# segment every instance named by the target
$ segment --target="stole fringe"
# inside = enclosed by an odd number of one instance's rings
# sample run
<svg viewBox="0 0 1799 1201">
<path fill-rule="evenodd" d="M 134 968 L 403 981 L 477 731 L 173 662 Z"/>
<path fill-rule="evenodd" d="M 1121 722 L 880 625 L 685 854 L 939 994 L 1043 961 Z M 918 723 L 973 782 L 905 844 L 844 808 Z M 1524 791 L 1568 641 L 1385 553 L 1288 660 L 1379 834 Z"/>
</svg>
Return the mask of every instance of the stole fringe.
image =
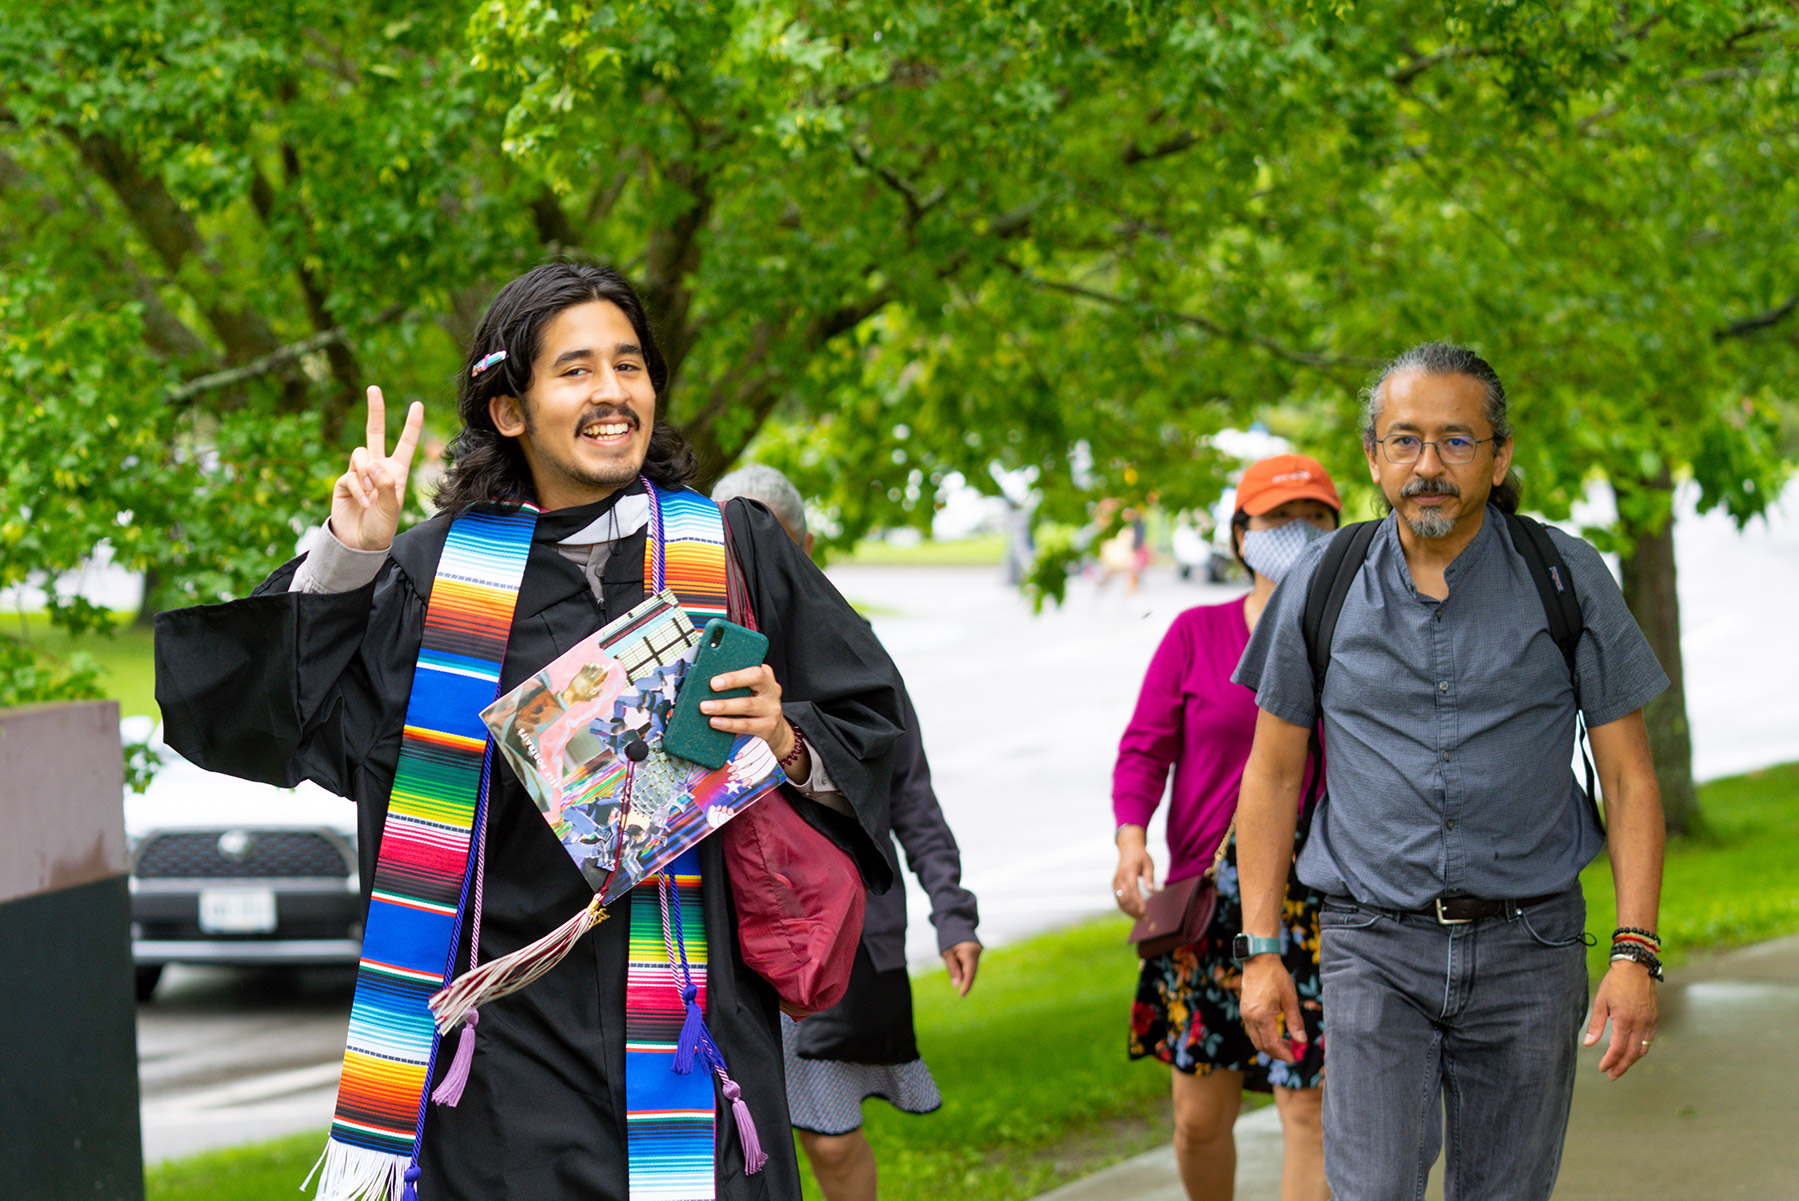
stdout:
<svg viewBox="0 0 1799 1201">
<path fill-rule="evenodd" d="M 483 1003 L 519 991 L 549 971 L 566 956 L 586 933 L 608 916 L 597 894 L 587 908 L 551 933 L 519 950 L 492 960 L 465 974 L 429 999 L 428 1006 L 435 1017 L 438 1033 L 446 1034 L 460 1023 L 472 1009 Z"/>
<path fill-rule="evenodd" d="M 410 1162 L 408 1158 L 328 1139 L 325 1150 L 301 1186 L 302 1192 L 310 1185 L 315 1175 L 320 1178 L 315 1201 L 397 1201 L 402 1196 L 405 1178 Z"/>
</svg>

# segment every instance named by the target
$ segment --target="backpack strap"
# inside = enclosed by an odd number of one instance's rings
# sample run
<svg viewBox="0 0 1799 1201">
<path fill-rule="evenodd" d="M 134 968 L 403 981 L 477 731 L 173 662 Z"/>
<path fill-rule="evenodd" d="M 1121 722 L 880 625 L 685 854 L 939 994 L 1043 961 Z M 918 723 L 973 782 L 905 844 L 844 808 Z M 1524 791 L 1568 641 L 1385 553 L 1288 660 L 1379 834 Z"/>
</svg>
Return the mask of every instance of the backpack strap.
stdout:
<svg viewBox="0 0 1799 1201">
<path fill-rule="evenodd" d="M 1364 560 L 1381 522 L 1366 521 L 1342 528 L 1332 536 L 1310 580 L 1302 622 L 1302 631 L 1312 672 L 1314 696 L 1314 721 L 1309 737 L 1308 758 L 1311 769 L 1296 835 L 1295 856 L 1307 841 L 1315 811 L 1323 801 L 1323 750 L 1320 735 L 1322 716 L 1322 690 L 1331 655 L 1331 642 L 1347 593 Z"/>
<path fill-rule="evenodd" d="M 1564 657 L 1577 706 L 1577 736 L 1586 776 L 1586 795 L 1596 820 L 1603 831 L 1604 823 L 1598 807 L 1594 768 L 1580 698 L 1580 684 L 1576 655 L 1584 621 L 1568 567 L 1542 524 L 1522 515 L 1507 513 L 1505 517 L 1514 546 L 1525 561 L 1539 595 L 1547 620 L 1550 634 Z"/>
<path fill-rule="evenodd" d="M 1505 517 L 1514 545 L 1525 561 L 1536 587 L 1547 618 L 1551 636 L 1563 654 L 1578 701 L 1579 683 L 1576 667 L 1576 652 L 1584 621 L 1567 566 L 1542 525 L 1534 520 L 1514 513 L 1506 513 Z"/>
</svg>

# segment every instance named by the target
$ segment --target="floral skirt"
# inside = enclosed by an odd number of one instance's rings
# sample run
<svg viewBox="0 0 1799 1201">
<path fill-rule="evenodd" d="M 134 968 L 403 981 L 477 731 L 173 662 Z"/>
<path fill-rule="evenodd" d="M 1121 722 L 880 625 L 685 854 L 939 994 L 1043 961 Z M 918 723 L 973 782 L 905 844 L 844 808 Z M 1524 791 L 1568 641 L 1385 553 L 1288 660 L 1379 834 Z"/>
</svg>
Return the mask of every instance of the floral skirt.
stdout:
<svg viewBox="0 0 1799 1201">
<path fill-rule="evenodd" d="M 1218 899 L 1206 940 L 1142 962 L 1140 979 L 1131 1015 L 1129 1058 L 1154 1057 L 1185 1073 L 1203 1075 L 1217 1069 L 1243 1072 L 1246 1089 L 1269 1093 L 1274 1086 L 1297 1089 L 1320 1087 L 1325 1073 L 1319 960 L 1321 896 L 1302 885 L 1290 870 L 1282 918 L 1282 959 L 1296 982 L 1305 1027 L 1303 1056 L 1290 1066 L 1257 1051 L 1242 1024 L 1239 1005 L 1242 972 L 1230 957 L 1230 941 L 1243 927 L 1234 835 L 1217 875 Z"/>
</svg>

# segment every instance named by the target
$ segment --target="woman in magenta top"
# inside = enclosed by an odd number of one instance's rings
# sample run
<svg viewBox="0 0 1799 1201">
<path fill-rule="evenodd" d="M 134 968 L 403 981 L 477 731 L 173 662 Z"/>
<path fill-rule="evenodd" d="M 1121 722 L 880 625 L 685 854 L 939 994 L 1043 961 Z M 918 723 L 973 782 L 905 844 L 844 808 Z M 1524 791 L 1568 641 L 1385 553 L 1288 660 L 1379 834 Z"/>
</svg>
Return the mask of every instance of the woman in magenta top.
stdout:
<svg viewBox="0 0 1799 1201">
<path fill-rule="evenodd" d="M 1114 882 L 1118 906 L 1133 917 L 1142 916 L 1145 895 L 1156 883 L 1155 865 L 1146 845 L 1146 830 L 1173 767 L 1173 786 L 1167 821 L 1168 883 L 1208 871 L 1231 825 L 1256 721 L 1254 693 L 1229 681 L 1270 594 L 1307 543 L 1338 525 L 1341 502 L 1323 466 L 1307 456 L 1281 455 L 1252 464 L 1239 481 L 1232 525 L 1236 553 L 1255 580 L 1250 595 L 1221 604 L 1195 607 L 1177 617 L 1151 661 L 1132 720 L 1121 741 L 1112 790 L 1119 860 Z M 1172 1066 L 1176 1161 L 1192 1201 L 1230 1198 L 1236 1173 L 1233 1126 L 1245 1088 L 1274 1094 L 1284 1130 L 1283 1201 L 1329 1197 L 1323 1173 L 1321 1099 L 1324 1054 L 1318 964 L 1318 898 L 1290 875 L 1282 929 L 1283 958 L 1298 983 L 1305 1020 L 1303 1055 L 1292 1066 L 1257 1053 L 1242 1026 L 1238 1006 L 1240 968 L 1231 958 L 1230 940 L 1242 927 L 1233 839 L 1217 872 L 1218 902 L 1205 940 L 1144 961 L 1129 1031 L 1130 1058 L 1154 1057 Z"/>
</svg>

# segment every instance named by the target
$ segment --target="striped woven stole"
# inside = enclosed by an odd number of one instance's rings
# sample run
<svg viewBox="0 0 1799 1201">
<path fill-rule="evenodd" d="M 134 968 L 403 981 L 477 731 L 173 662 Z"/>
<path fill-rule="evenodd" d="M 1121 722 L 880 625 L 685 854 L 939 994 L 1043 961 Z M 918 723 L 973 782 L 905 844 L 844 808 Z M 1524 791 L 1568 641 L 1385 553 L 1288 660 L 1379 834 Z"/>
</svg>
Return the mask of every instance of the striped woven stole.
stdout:
<svg viewBox="0 0 1799 1201">
<path fill-rule="evenodd" d="M 703 1060 L 685 1074 L 673 1070 L 684 1019 L 680 949 L 695 987 L 701 1013 L 706 1005 L 707 947 L 698 848 L 690 848 L 664 869 L 675 884 L 675 904 L 683 947 L 677 949 L 658 894 L 658 880 L 648 880 L 631 891 L 630 946 L 626 993 L 626 1103 L 629 1201 L 712 1201 L 716 1194 L 716 1104 L 712 1074 Z M 696 629 L 727 613 L 723 516 L 718 506 L 694 491 L 665 491 L 650 486 L 650 526 L 645 548 L 646 591 L 672 589 Z"/>
<path fill-rule="evenodd" d="M 655 878 L 632 891 L 626 997 L 626 1092 L 629 1195 L 631 1201 L 710 1201 L 715 1195 L 715 1095 L 711 1074 L 703 1065 L 684 1076 L 673 1071 L 673 1061 L 685 1014 L 678 969 L 679 954 L 669 950 Z M 680 893 L 681 930 L 701 1009 L 706 1005 L 706 946 L 697 849 L 689 849 L 664 869 Z"/>
<path fill-rule="evenodd" d="M 477 507 L 457 518 L 448 532 L 430 597 L 372 889 L 334 1120 L 320 1165 L 320 1201 L 412 1197 L 426 1098 L 438 1041 L 427 999 L 446 983 L 456 945 L 469 876 L 471 832 L 477 825 L 489 768 L 487 732 L 478 714 L 494 699 L 538 510 L 528 505 L 508 512 Z"/>
</svg>

